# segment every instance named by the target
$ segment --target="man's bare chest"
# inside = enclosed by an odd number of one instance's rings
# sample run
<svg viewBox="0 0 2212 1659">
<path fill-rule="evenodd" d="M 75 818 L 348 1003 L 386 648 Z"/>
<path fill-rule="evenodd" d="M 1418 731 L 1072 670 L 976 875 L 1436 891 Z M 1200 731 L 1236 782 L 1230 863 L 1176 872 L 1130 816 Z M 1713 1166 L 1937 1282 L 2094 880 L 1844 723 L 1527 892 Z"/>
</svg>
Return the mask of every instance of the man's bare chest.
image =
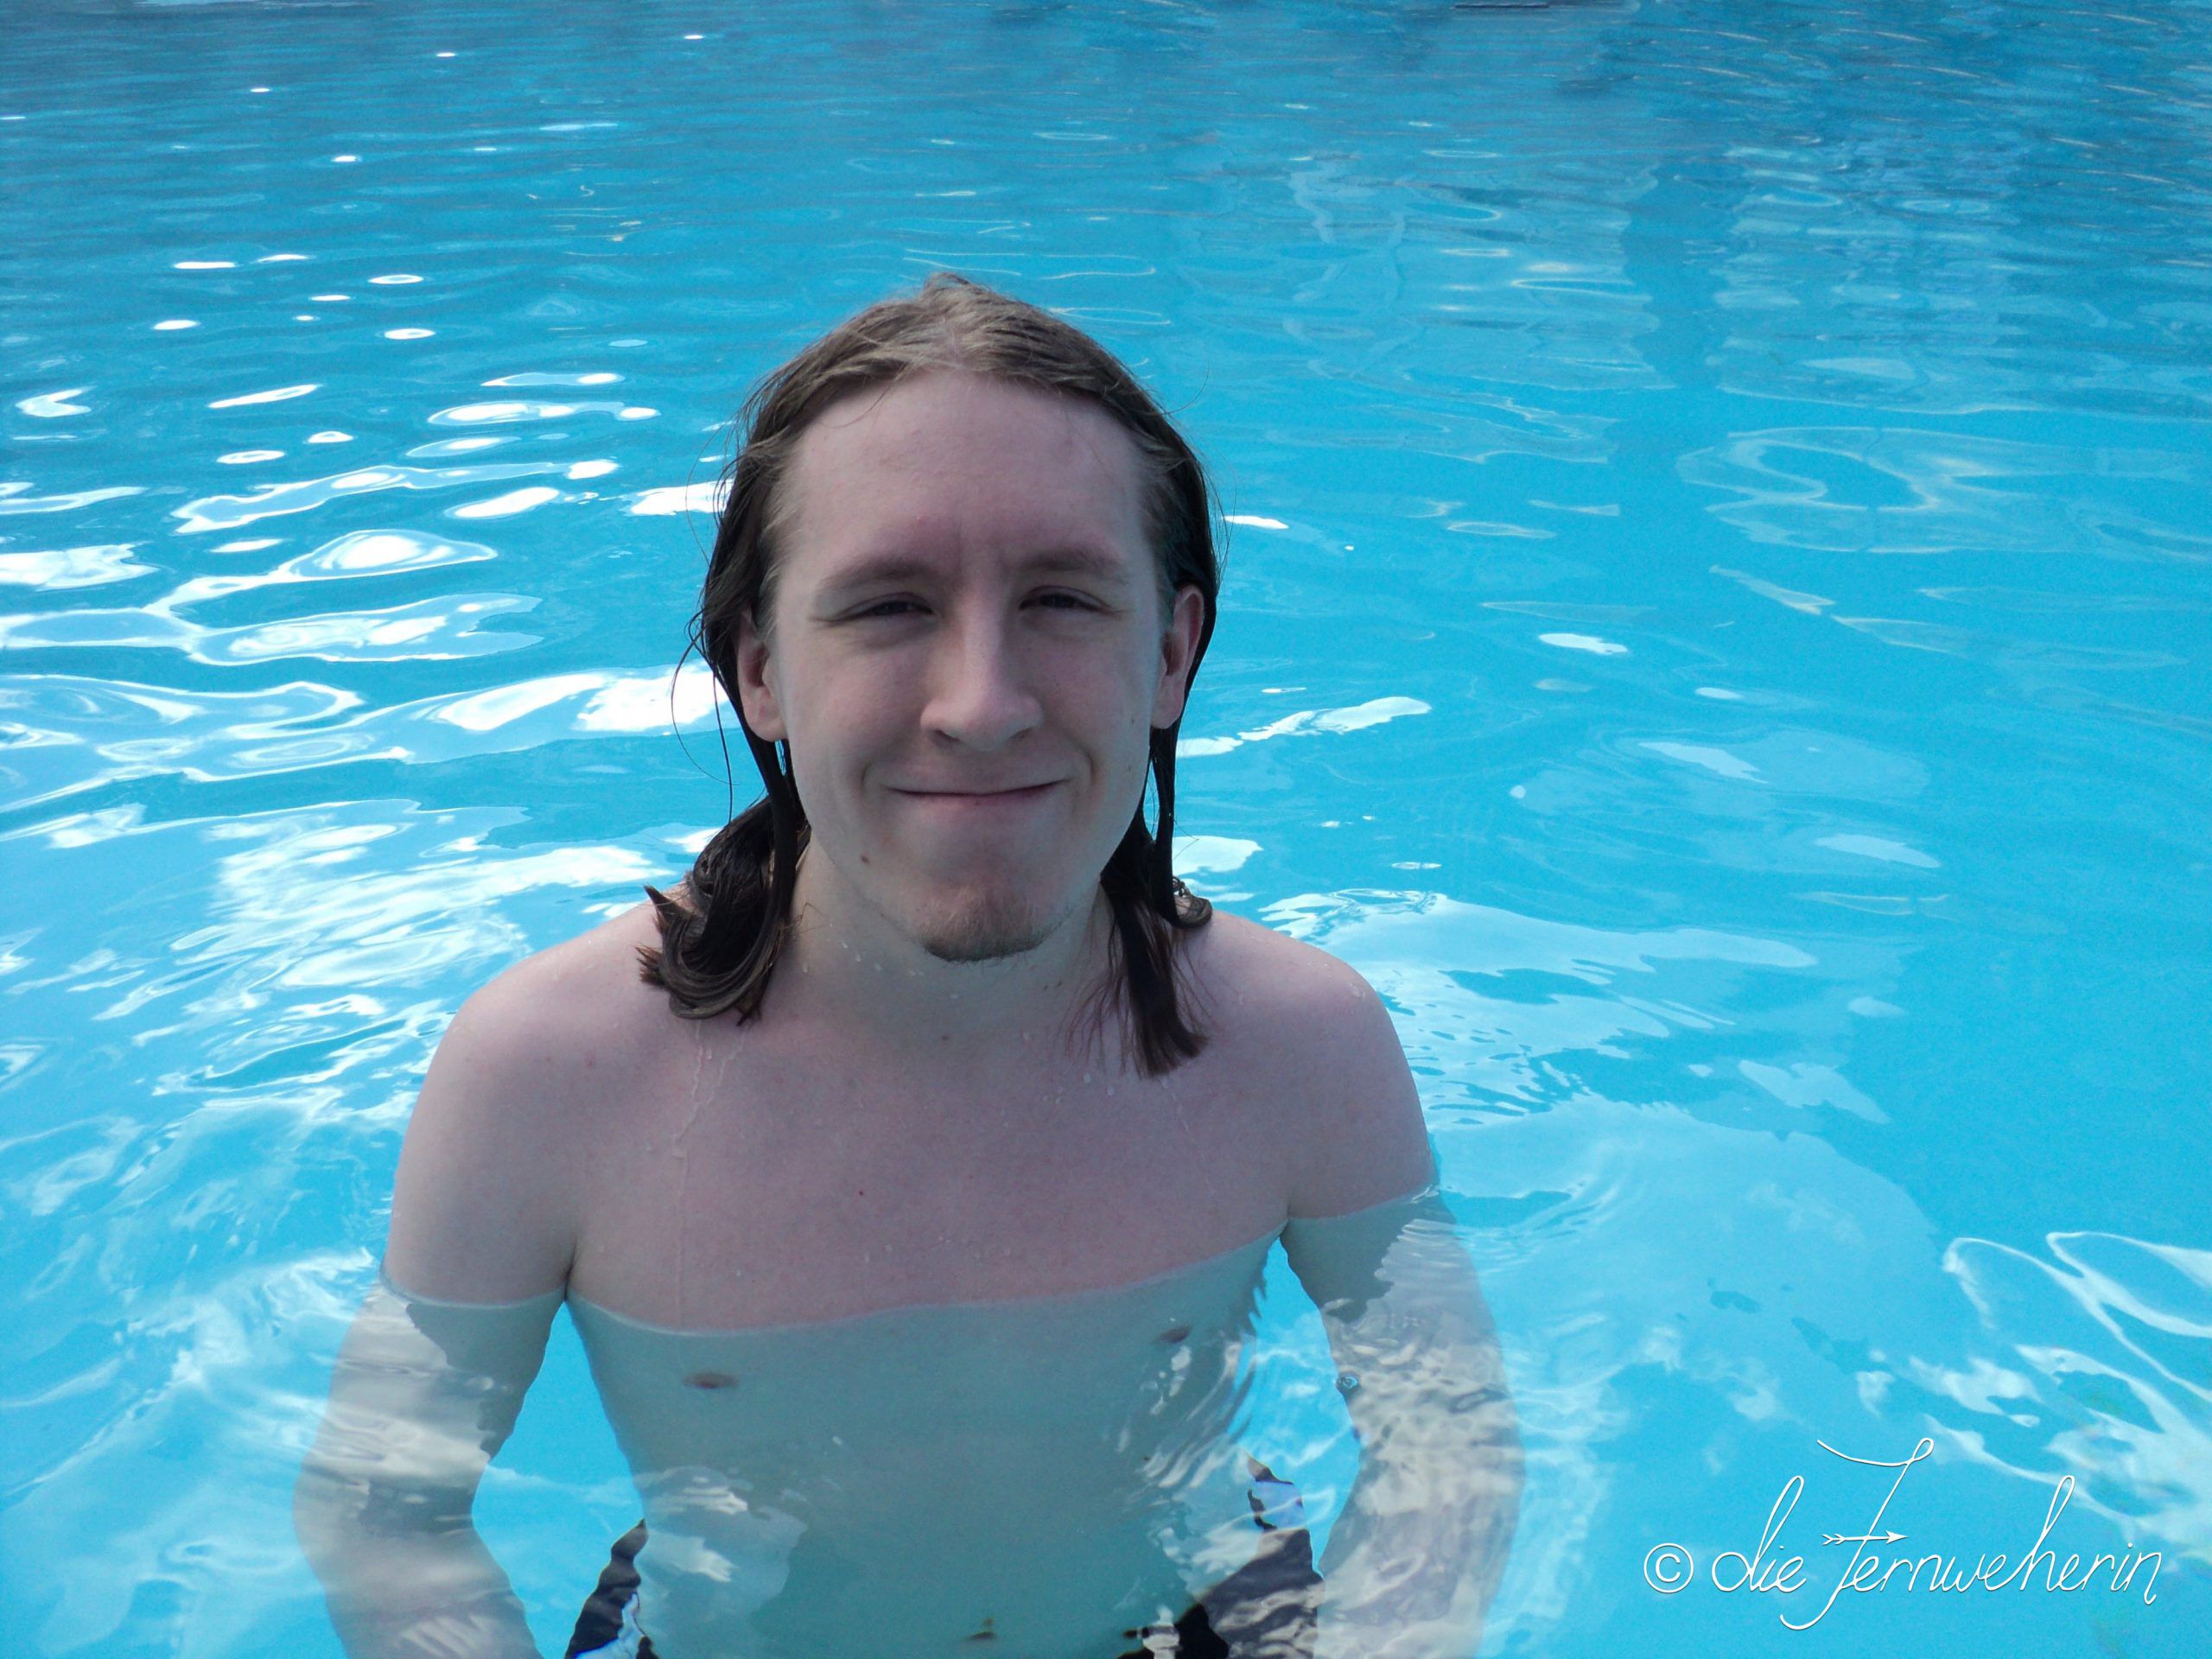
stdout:
<svg viewBox="0 0 2212 1659">
<path fill-rule="evenodd" d="M 582 1117 L 601 1125 L 577 1173 L 577 1250 L 570 1285 L 587 1299 L 653 1323 L 690 1329 L 805 1322 L 908 1305 L 1058 1294 L 1127 1284 L 1230 1250 L 1281 1226 L 1288 1179 L 1282 1140 L 1265 1091 L 1241 1084 L 1236 1067 L 1200 1058 L 1162 1082 L 1041 1071 L 961 1086 L 823 1052 L 800 1056 L 703 1039 L 690 1056 L 663 1055 Z"/>
</svg>

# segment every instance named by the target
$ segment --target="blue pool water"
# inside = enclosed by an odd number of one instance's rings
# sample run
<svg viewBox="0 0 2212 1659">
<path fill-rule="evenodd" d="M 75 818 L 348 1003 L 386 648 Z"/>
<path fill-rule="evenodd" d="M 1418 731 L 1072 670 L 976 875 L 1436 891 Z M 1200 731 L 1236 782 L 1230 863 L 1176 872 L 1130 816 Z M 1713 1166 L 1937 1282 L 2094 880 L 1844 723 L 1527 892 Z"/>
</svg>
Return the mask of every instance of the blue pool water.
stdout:
<svg viewBox="0 0 2212 1659">
<path fill-rule="evenodd" d="M 676 875 L 730 804 L 702 670 L 679 658 L 733 411 L 752 378 L 868 300 L 949 267 L 1060 310 L 1139 367 L 1211 461 L 1230 516 L 1223 620 L 1185 719 L 1177 823 L 1194 887 L 1354 963 L 1393 1007 L 1502 1336 L 1530 1459 L 1528 1495 L 1486 1654 L 2199 1655 L 2212 1648 L 2212 7 L 2002 3 L 715 5 L 25 3 L 0 55 L 0 1259 L 11 1353 L 0 1396 L 0 1610 L 15 1653 L 214 1656 L 337 1652 L 288 1511 L 339 1333 L 373 1274 L 400 1134 L 437 1033 L 467 991 Z M 637 1503 L 566 1320 L 477 1515 L 550 1652 Z M 2024 1554 L 2068 1478 L 2051 1547 L 2160 1555 L 2127 1589 L 1846 1592 L 1809 1628 L 1892 1480 L 1925 1437 L 1885 1516 L 1885 1555 Z M 1275 1260 L 1257 1448 L 1326 1502 L 1351 1470 L 1316 1318 Z M 1807 1560 L 1797 1593 L 1716 1588 L 1714 1557 L 1751 1551 L 1794 1477 L 1778 1549 Z M 1698 1576 L 1664 1596 L 1645 1570 L 1672 1541 Z"/>
</svg>

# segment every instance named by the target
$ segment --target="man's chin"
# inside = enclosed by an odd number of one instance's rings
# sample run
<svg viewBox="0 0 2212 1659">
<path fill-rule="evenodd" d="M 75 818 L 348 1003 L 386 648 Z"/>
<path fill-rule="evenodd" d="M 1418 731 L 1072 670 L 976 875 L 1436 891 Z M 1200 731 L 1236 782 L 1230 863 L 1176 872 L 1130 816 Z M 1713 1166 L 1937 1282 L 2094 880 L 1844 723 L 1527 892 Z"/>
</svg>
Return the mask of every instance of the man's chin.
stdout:
<svg viewBox="0 0 2212 1659">
<path fill-rule="evenodd" d="M 995 961 L 1022 956 L 1037 949 L 1051 935 L 1049 927 L 1033 925 L 967 925 L 925 932 L 917 938 L 923 949 L 938 960 L 955 963 L 969 963 Z"/>
<path fill-rule="evenodd" d="M 1056 931 L 1056 923 L 1032 905 L 980 896 L 969 905 L 937 909 L 913 926 L 911 936 L 931 957 L 951 963 L 986 963 L 1021 957 L 1039 948 Z"/>
</svg>

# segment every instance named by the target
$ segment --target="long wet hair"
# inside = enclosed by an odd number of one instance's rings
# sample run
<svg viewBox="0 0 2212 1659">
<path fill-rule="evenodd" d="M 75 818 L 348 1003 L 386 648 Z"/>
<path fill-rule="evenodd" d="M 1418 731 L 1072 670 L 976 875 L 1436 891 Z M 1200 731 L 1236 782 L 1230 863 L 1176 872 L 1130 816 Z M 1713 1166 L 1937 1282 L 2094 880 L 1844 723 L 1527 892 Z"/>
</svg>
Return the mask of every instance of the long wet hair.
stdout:
<svg viewBox="0 0 2212 1659">
<path fill-rule="evenodd" d="M 665 990 L 677 1016 L 701 1020 L 734 1010 L 741 1025 L 756 1017 L 790 925 L 798 862 L 810 830 L 793 782 L 788 745 L 766 743 L 746 725 L 738 689 L 738 622 L 742 614 L 766 638 L 784 533 L 791 515 L 785 480 L 800 436 L 813 420 L 838 399 L 930 369 L 952 369 L 1092 400 L 1128 431 L 1141 460 L 1141 524 L 1155 557 L 1163 633 L 1178 590 L 1191 584 L 1203 594 L 1204 620 L 1185 679 L 1185 696 L 1214 630 L 1220 574 L 1211 532 L 1211 492 L 1196 454 L 1132 373 L 1097 341 L 1045 310 L 949 272 L 936 273 L 912 295 L 883 300 L 852 315 L 758 383 L 742 406 L 737 450 L 722 479 L 727 493 L 690 639 L 737 715 L 766 787 L 765 797 L 728 822 L 698 854 L 676 899 L 648 885 L 662 944 L 638 948 L 642 979 Z M 1157 830 L 1147 829 L 1141 790 L 1130 823 L 1098 878 L 1113 914 L 1108 976 L 1092 995 L 1092 1031 L 1116 988 L 1140 1075 L 1158 1077 L 1202 1051 L 1207 1035 L 1186 1017 L 1177 935 L 1205 926 L 1212 908 L 1173 874 L 1174 767 L 1179 721 L 1149 733 L 1150 769 L 1157 798 Z"/>
</svg>

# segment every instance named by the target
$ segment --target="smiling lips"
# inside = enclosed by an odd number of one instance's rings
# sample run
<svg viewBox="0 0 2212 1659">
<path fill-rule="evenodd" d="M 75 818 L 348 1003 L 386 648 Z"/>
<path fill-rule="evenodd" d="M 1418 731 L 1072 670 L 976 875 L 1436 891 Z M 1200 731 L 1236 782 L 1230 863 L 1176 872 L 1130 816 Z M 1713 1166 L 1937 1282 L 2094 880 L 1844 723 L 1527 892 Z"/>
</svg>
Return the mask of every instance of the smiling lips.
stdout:
<svg viewBox="0 0 2212 1659">
<path fill-rule="evenodd" d="M 1043 798 L 1058 784 L 1048 782 L 1031 786 L 995 791 L 950 791 L 901 790 L 897 792 L 919 800 L 973 809 L 995 810 L 1016 806 Z"/>
<path fill-rule="evenodd" d="M 923 812 L 955 812 L 963 818 L 1011 818 L 1045 800 L 1060 784 L 1034 783 L 1023 790 L 899 790 L 896 792 L 923 807 Z"/>
</svg>

